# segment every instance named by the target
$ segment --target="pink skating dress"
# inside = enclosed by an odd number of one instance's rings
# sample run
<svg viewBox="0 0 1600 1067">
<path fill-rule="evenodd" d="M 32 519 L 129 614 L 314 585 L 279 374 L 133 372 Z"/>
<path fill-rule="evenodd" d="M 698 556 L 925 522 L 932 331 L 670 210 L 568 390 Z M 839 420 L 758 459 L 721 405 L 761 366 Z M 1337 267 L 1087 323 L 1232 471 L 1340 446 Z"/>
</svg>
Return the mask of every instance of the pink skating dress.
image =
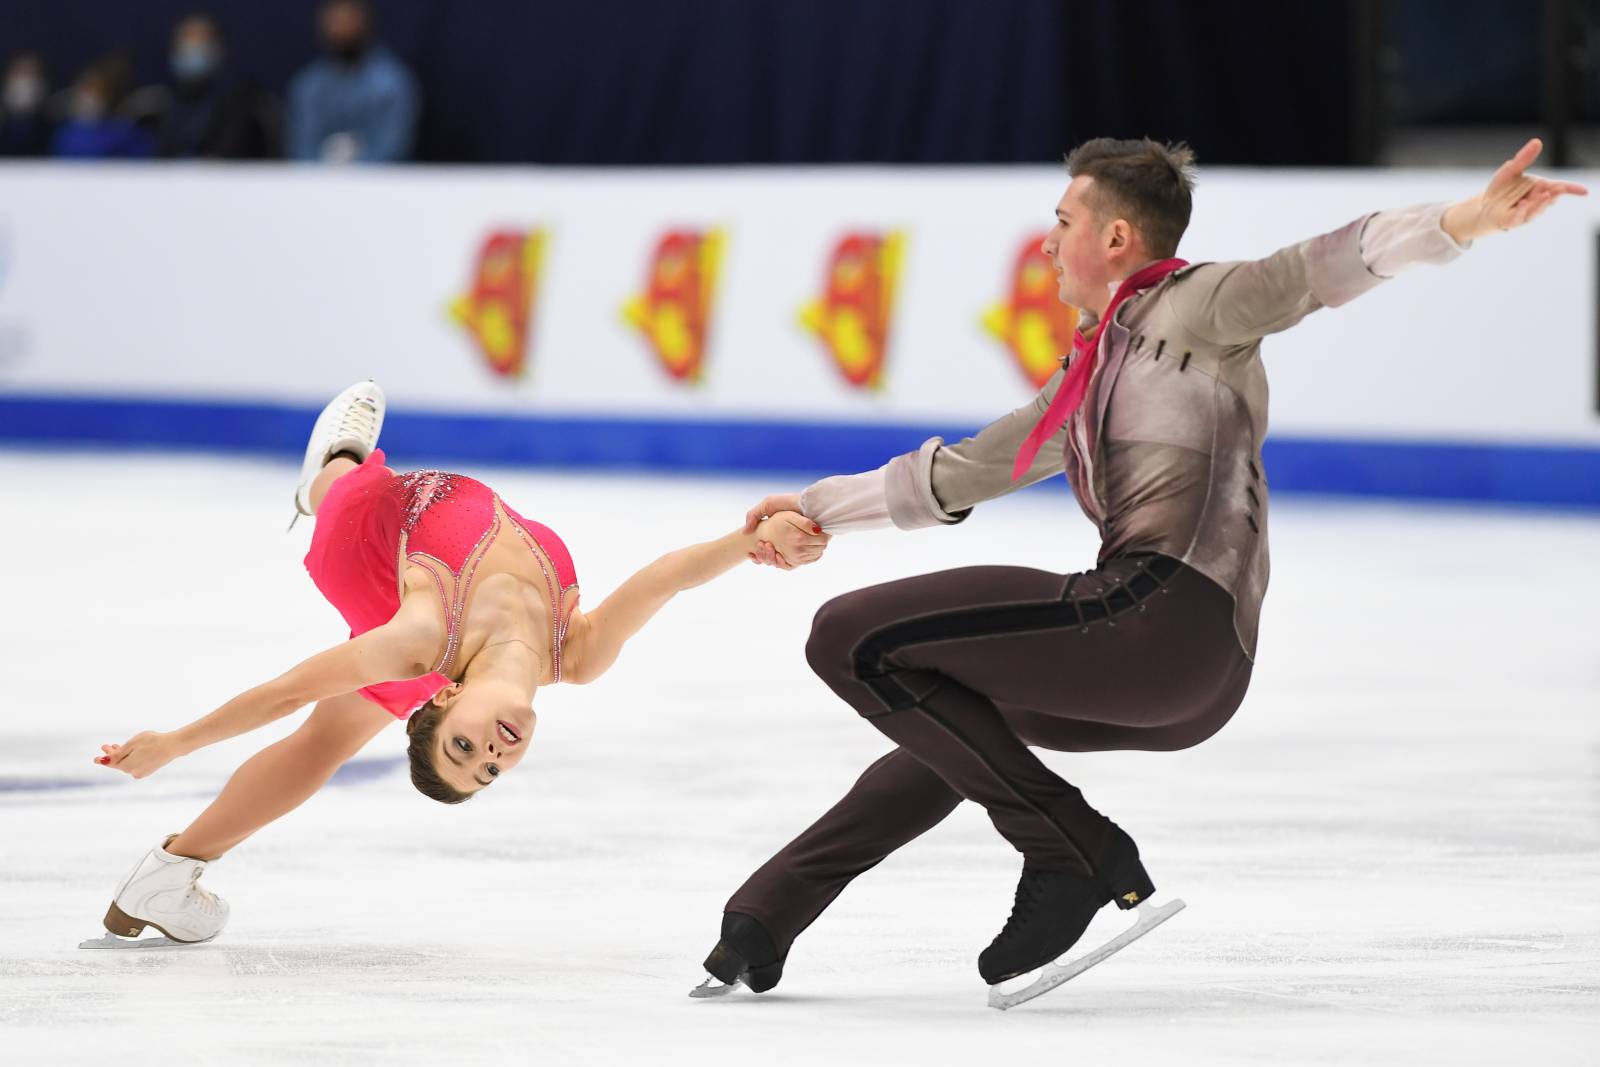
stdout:
<svg viewBox="0 0 1600 1067">
<path fill-rule="evenodd" d="M 462 621 L 476 568 L 505 526 L 496 510 L 497 495 L 485 484 L 461 475 L 431 470 L 397 474 L 386 466 L 384 453 L 377 449 L 359 467 L 334 481 L 319 507 L 311 545 L 304 562 L 317 588 L 345 619 L 354 638 L 390 621 L 400 607 L 403 561 L 421 565 L 431 573 L 444 609 L 447 644 L 431 672 L 421 677 L 384 682 L 361 689 L 362 695 L 403 720 L 450 683 L 462 635 Z M 528 545 L 551 591 L 552 651 L 555 680 L 560 681 L 561 652 L 576 597 L 570 595 L 578 582 L 570 553 L 553 530 L 521 516 L 499 500 L 512 530 Z M 555 566 L 551 575 L 544 556 Z"/>
</svg>

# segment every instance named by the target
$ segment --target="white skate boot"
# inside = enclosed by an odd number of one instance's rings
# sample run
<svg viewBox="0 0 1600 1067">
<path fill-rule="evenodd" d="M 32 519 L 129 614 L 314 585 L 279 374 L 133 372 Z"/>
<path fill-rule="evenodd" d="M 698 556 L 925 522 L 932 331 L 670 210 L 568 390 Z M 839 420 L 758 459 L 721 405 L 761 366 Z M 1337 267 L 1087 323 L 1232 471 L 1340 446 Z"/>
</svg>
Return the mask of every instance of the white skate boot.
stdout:
<svg viewBox="0 0 1600 1067">
<path fill-rule="evenodd" d="M 310 436 L 295 496 L 297 515 L 313 515 L 310 497 L 312 484 L 330 457 L 340 452 L 349 452 L 364 460 L 376 447 L 385 412 L 385 398 L 382 388 L 371 379 L 350 386 L 333 399 L 320 414 Z"/>
<path fill-rule="evenodd" d="M 227 903 L 197 883 L 208 863 L 168 853 L 164 847 L 178 835 L 169 835 L 158 848 L 152 849 L 125 879 L 117 891 L 104 920 L 107 936 L 81 943 L 79 948 L 120 948 L 165 947 L 209 941 L 221 932 L 230 916 Z M 149 925 L 167 936 L 135 939 Z"/>
</svg>

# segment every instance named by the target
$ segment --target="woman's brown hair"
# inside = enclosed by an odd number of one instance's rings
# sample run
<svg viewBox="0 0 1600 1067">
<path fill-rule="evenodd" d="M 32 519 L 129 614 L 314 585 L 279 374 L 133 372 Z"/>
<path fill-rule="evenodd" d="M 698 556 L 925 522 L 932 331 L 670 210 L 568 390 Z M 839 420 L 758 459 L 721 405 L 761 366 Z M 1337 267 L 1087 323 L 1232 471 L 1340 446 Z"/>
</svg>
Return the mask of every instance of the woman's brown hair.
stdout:
<svg viewBox="0 0 1600 1067">
<path fill-rule="evenodd" d="M 407 752 L 410 764 L 410 777 L 415 788 L 425 796 L 445 804 L 459 804 L 471 798 L 472 794 L 456 789 L 442 778 L 435 767 L 435 749 L 434 740 L 445 709 L 430 701 L 411 715 L 406 722 L 406 729 L 409 739 Z"/>
</svg>

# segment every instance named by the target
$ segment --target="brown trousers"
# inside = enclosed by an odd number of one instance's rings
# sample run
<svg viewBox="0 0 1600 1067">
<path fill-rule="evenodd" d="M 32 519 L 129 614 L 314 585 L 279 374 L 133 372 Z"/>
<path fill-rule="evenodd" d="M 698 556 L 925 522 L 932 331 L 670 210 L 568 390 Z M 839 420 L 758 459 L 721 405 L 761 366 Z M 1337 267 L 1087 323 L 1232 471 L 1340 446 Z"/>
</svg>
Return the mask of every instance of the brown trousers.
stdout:
<svg viewBox="0 0 1600 1067">
<path fill-rule="evenodd" d="M 818 612 L 807 648 L 808 662 L 831 688 L 899 747 L 871 765 L 842 800 L 750 877 L 724 908 L 753 916 L 765 925 L 782 953 L 852 880 L 945 818 L 963 798 L 978 802 L 1029 866 L 1088 873 L 1113 824 L 1028 749 L 1032 745 L 1060 751 L 1175 750 L 1198 744 L 1224 726 L 1244 697 L 1252 669 L 1234 633 L 1232 597 L 1206 577 L 1165 556 L 1116 557 L 1089 572 L 1064 576 L 1026 568 L 992 566 L 957 569 L 871 587 L 831 600 Z"/>
</svg>

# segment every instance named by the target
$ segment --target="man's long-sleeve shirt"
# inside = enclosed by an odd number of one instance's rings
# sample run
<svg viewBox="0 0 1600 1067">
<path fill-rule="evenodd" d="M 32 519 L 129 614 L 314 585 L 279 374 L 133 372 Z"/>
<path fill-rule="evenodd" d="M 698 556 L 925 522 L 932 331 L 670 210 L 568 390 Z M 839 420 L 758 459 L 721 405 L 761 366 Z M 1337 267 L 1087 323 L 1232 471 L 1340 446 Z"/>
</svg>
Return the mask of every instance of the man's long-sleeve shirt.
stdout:
<svg viewBox="0 0 1600 1067">
<path fill-rule="evenodd" d="M 892 525 L 908 529 L 960 522 L 974 505 L 1065 471 L 1081 507 L 1102 533 L 1101 559 L 1132 552 L 1157 552 L 1182 561 L 1228 590 L 1235 600 L 1234 626 L 1242 648 L 1253 659 L 1269 567 L 1267 536 L 1268 492 L 1260 448 L 1267 431 L 1267 380 L 1260 356 L 1261 338 L 1290 327 L 1318 308 L 1339 306 L 1414 264 L 1449 262 L 1463 251 L 1441 228 L 1443 204 L 1373 214 L 1259 260 L 1192 265 L 1125 301 L 1100 332 L 1097 359 L 1084 401 L 1021 479 L 1012 482 L 1012 467 L 1022 442 L 1046 410 L 1064 375 L 1057 373 L 1036 398 L 968 438 L 950 446 L 937 437 L 871 473 L 822 479 L 802 492 L 802 511 L 830 532 Z"/>
</svg>

